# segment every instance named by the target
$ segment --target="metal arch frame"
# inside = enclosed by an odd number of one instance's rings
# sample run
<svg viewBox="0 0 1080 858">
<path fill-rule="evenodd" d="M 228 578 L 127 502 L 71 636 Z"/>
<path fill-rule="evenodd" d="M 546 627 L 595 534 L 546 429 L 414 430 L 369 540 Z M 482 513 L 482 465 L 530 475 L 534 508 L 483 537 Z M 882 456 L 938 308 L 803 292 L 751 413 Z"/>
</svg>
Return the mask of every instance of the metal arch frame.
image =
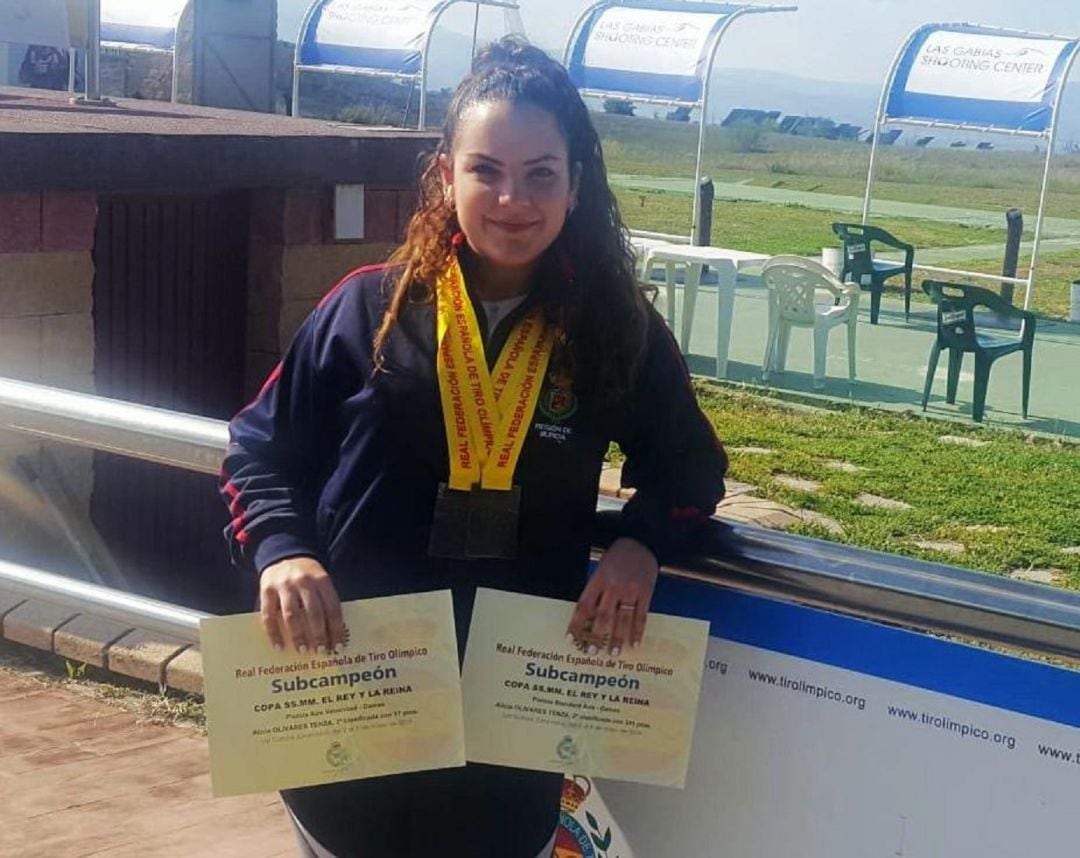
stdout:
<svg viewBox="0 0 1080 858">
<path fill-rule="evenodd" d="M 405 74 L 369 68 L 335 65 L 305 65 L 300 61 L 306 37 L 317 12 L 328 0 L 313 0 L 302 20 L 294 52 L 291 110 L 290 115 L 295 118 L 300 118 L 300 72 L 312 72 L 328 74 L 342 74 L 363 77 L 371 77 L 420 83 L 419 111 L 417 129 L 424 130 L 426 120 L 428 60 L 435 30 L 443 14 L 451 7 L 459 3 L 472 3 L 476 10 L 472 42 L 472 54 L 475 56 L 480 6 L 508 9 L 520 9 L 519 5 L 511 0 L 443 0 L 433 7 L 429 26 L 425 30 L 423 45 L 421 49 L 421 65 L 419 73 Z"/>
<path fill-rule="evenodd" d="M 747 6 L 728 12 L 716 35 L 707 59 L 702 81 L 701 99 L 694 101 L 664 98 L 612 90 L 580 89 L 581 95 L 600 98 L 607 97 L 623 98 L 641 103 L 677 107 L 688 107 L 699 111 L 698 123 L 699 129 L 694 180 L 693 205 L 690 239 L 692 244 L 698 239 L 700 186 L 705 137 L 707 124 L 707 109 L 711 78 L 715 59 L 724 36 L 734 22 L 745 14 L 798 11 L 798 5 L 769 5 L 765 6 Z M 563 65 L 569 67 L 571 54 L 586 22 L 597 10 L 604 7 L 649 8 L 646 4 L 625 4 L 615 0 L 598 0 L 579 15 L 570 33 L 564 50 Z M 685 2 L 687 12 L 709 12 L 716 4 L 701 2 Z M 683 240 L 682 236 L 669 236 L 676 239 Z"/>
<path fill-rule="evenodd" d="M 886 106 L 896 78 L 900 62 L 914 39 L 928 27 L 943 27 L 947 26 L 976 27 L 1003 35 L 1080 42 L 1078 37 L 1044 33 L 966 22 L 930 22 L 914 29 L 904 41 L 894 58 L 882 89 L 875 118 L 862 215 L 862 224 L 869 224 L 879 134 L 886 125 L 969 131 L 1013 137 L 1025 137 L 1047 141 L 1039 201 L 1033 238 L 1031 261 L 1027 278 L 1019 278 L 914 264 L 920 270 L 1025 286 L 1024 310 L 1030 308 L 1044 221 L 1045 209 L 1051 165 L 1059 126 L 1061 102 L 1080 49 L 1080 43 L 1073 51 L 1063 69 L 1060 83 L 1051 107 L 1051 122 L 1048 130 L 1039 132 L 988 126 L 976 126 L 969 123 L 954 123 L 924 120 L 891 118 L 886 115 Z"/>
<path fill-rule="evenodd" d="M 168 54 L 172 55 L 172 69 L 171 102 L 176 104 L 178 97 L 178 82 L 179 60 L 176 43 L 179 33 L 179 22 L 186 10 L 190 8 L 193 15 L 198 13 L 194 0 L 186 0 L 177 21 L 172 50 L 134 43 L 110 41 L 101 41 L 100 36 L 101 9 L 99 0 L 92 0 L 87 3 L 88 21 L 88 30 L 92 29 L 89 20 L 96 20 L 97 39 L 88 37 L 86 70 L 85 95 L 87 100 L 95 102 L 100 101 L 100 80 L 92 82 L 90 73 L 91 63 L 90 55 L 94 54 L 93 63 L 95 69 L 100 69 L 100 56 L 103 51 L 113 51 L 125 53 Z M 75 51 L 71 50 L 72 68 Z"/>
</svg>

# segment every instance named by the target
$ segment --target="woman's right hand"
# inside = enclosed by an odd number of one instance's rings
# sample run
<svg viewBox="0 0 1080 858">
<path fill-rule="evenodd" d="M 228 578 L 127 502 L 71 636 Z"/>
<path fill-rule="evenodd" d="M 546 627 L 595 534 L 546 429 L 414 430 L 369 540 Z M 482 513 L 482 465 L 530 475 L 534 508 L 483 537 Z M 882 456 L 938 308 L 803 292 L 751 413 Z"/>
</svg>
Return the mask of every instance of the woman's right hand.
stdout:
<svg viewBox="0 0 1080 858">
<path fill-rule="evenodd" d="M 282 560 L 265 568 L 260 577 L 260 612 L 265 631 L 277 650 L 291 646 L 301 653 L 311 650 L 318 652 L 334 651 L 348 642 L 338 594 L 326 569 L 313 557 L 294 557 Z"/>
</svg>

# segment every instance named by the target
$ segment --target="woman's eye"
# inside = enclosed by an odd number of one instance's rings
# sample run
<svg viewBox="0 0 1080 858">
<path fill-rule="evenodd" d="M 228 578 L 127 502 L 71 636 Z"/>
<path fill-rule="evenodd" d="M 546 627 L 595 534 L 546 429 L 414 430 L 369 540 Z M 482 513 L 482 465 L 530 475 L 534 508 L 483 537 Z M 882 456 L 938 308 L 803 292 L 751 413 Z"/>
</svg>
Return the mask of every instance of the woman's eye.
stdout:
<svg viewBox="0 0 1080 858">
<path fill-rule="evenodd" d="M 540 179 L 542 180 L 551 178 L 555 176 L 555 172 L 551 168 L 545 167 L 540 167 L 531 171 L 530 175 L 535 179 Z"/>
<path fill-rule="evenodd" d="M 493 165 L 483 163 L 478 163 L 469 168 L 469 171 L 481 177 L 487 177 L 495 175 L 497 172 Z"/>
</svg>

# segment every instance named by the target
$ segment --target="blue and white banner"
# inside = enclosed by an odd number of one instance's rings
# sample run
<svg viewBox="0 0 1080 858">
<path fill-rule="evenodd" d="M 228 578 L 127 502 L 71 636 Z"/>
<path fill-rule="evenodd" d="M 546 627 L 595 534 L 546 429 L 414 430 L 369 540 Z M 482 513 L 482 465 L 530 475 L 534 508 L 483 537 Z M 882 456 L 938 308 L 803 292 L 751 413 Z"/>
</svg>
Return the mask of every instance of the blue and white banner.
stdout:
<svg viewBox="0 0 1080 858">
<path fill-rule="evenodd" d="M 886 120 L 910 119 L 939 122 L 944 125 L 971 125 L 1010 131 L 1046 132 L 1051 128 L 1056 97 L 1078 44 L 1077 40 L 1036 36 L 969 25 L 933 24 L 923 27 L 912 36 L 898 62 L 886 107 Z"/>
<path fill-rule="evenodd" d="M 1077 850 L 1076 796 L 1080 783 L 1080 672 L 1029 661 L 941 639 L 692 582 L 662 579 L 652 609 L 711 621 L 711 636 L 687 786 L 683 791 L 612 782 L 566 781 L 560 858 L 638 858 L 668 855 L 752 858 L 865 858 L 869 856 L 948 856 L 952 858 L 1006 858 L 1075 855 Z"/>
<path fill-rule="evenodd" d="M 441 0 L 323 0 L 311 18 L 307 31 L 301 34 L 301 64 L 313 66 L 341 66 L 410 75 L 419 73 L 426 36 Z"/>
<path fill-rule="evenodd" d="M 173 50 L 175 46 L 176 32 L 180 16 L 188 4 L 187 0 L 101 0 L 101 41 L 157 48 L 163 50 Z"/>
<path fill-rule="evenodd" d="M 0 42 L 47 46 L 63 50 L 71 46 L 66 0 L 0 0 Z"/>
<path fill-rule="evenodd" d="M 712 51 L 725 21 L 743 7 L 723 4 L 657 1 L 653 2 L 626 2 L 599 5 L 586 18 L 569 50 L 568 67 L 572 80 L 578 88 L 644 96 L 694 104 L 701 101 L 704 77 Z"/>
</svg>

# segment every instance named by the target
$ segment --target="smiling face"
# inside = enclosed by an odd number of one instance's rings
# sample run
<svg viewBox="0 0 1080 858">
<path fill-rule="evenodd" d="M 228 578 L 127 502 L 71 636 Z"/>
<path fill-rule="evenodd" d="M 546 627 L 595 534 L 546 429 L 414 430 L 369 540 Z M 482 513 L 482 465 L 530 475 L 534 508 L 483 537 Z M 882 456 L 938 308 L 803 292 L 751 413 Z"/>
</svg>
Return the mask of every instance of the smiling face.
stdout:
<svg viewBox="0 0 1080 858">
<path fill-rule="evenodd" d="M 455 205 L 458 222 L 471 250 L 480 258 L 490 287 L 500 283 L 525 285 L 537 261 L 559 234 L 574 200 L 577 169 L 569 163 L 566 142 L 552 113 L 533 105 L 502 100 L 476 103 L 462 114 L 451 154 L 440 156 L 440 172 Z"/>
</svg>

